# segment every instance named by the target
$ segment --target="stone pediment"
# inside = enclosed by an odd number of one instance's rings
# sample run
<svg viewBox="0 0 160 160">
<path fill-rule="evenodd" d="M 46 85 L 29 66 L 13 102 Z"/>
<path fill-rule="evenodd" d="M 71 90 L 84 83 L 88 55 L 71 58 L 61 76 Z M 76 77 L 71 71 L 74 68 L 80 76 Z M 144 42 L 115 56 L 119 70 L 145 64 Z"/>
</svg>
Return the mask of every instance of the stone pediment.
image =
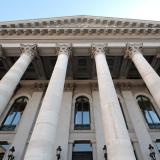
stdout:
<svg viewBox="0 0 160 160">
<path fill-rule="evenodd" d="M 145 34 L 160 34 L 160 22 L 158 21 L 138 20 L 134 19 L 116 18 L 105 17 L 89 16 L 72 16 L 70 17 L 49 18 L 44 19 L 26 20 L 21 21 L 1 22 L 0 25 L 0 34 L 3 35 L 9 34 L 10 35 L 15 35 L 13 34 L 19 35 L 24 34 L 28 35 L 32 34 L 35 35 L 39 34 L 44 35 L 49 34 L 47 35 L 57 34 L 61 35 L 63 34 L 67 35 L 68 34 L 90 34 L 88 35 L 97 34 L 140 34 L 138 33 Z"/>
</svg>

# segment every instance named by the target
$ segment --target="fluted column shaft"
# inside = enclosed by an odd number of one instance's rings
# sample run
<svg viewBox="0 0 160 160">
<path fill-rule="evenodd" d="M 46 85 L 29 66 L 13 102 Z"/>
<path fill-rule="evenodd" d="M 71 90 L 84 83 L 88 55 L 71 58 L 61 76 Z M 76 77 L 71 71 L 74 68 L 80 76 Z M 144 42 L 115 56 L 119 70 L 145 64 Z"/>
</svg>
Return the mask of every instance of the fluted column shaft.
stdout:
<svg viewBox="0 0 160 160">
<path fill-rule="evenodd" d="M 105 142 L 107 146 L 108 155 L 108 159 L 111 160 L 135 160 L 135 157 L 133 151 L 128 133 L 120 107 L 117 97 L 116 93 L 112 79 L 107 62 L 106 63 L 105 50 L 105 46 L 102 44 L 93 44 L 92 49 L 92 53 L 94 54 L 96 65 L 98 82 L 100 98 L 102 119 L 105 137 Z"/>
<path fill-rule="evenodd" d="M 141 44 L 128 44 L 127 47 L 127 53 L 132 60 L 141 76 L 150 92 L 152 95 L 159 108 L 160 108 L 160 77 L 158 75 L 147 61 L 143 56 L 140 50 L 142 46 Z"/>
<path fill-rule="evenodd" d="M 70 48 L 68 48 L 68 45 L 62 45 L 64 46 L 60 46 L 58 53 L 59 54 L 50 81 L 43 101 L 41 107 L 35 126 L 27 149 L 26 154 L 24 159 L 27 160 L 52 160 L 54 159 L 53 155 L 56 136 L 56 133 L 59 115 L 63 93 L 65 78 L 68 61 L 69 54 Z"/>
<path fill-rule="evenodd" d="M 36 50 L 36 45 L 21 45 L 22 54 L 21 55 L 17 61 L 15 63 L 4 76 L 1 80 L 0 83 L 0 115 L 1 115 L 9 101 L 13 94 L 15 89 L 17 86 L 20 80 L 27 68 L 31 62 L 35 54 Z"/>
</svg>

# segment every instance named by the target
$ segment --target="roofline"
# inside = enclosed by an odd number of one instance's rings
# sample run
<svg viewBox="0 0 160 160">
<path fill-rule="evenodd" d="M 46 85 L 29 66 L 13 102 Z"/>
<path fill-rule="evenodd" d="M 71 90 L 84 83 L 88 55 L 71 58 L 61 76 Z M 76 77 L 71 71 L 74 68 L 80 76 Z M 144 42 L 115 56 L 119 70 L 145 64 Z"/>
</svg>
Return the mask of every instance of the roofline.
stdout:
<svg viewBox="0 0 160 160">
<path fill-rule="evenodd" d="M 152 20 L 135 19 L 130 18 L 126 18 L 112 17 L 100 16 L 84 15 L 76 15 L 72 16 L 62 16 L 58 17 L 42 18 L 32 19 L 18 20 L 8 21 L 4 21 L 0 22 L 0 24 L 8 24 L 15 23 L 13 24 L 20 23 L 34 22 L 38 21 L 40 22 L 44 21 L 55 20 L 67 19 L 76 18 L 93 18 L 97 19 L 95 18 L 102 19 L 119 20 L 126 21 L 135 22 L 154 23 L 160 23 L 160 21 Z"/>
</svg>

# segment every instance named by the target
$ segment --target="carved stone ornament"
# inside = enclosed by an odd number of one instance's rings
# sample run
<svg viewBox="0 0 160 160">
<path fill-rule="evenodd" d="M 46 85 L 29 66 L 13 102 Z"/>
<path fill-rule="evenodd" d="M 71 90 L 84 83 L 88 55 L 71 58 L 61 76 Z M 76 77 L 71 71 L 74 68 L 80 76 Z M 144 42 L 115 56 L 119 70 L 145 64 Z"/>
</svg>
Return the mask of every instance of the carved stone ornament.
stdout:
<svg viewBox="0 0 160 160">
<path fill-rule="evenodd" d="M 47 88 L 48 84 L 49 83 L 45 83 L 41 82 L 43 83 L 36 83 L 38 82 L 34 83 L 34 88 L 38 90 L 45 90 Z"/>
<path fill-rule="evenodd" d="M 57 52 L 58 56 L 60 54 L 67 54 L 65 55 L 70 56 L 71 52 L 71 44 L 67 43 L 59 43 L 61 44 L 57 44 L 57 49 L 56 47 L 57 50 Z"/>
<path fill-rule="evenodd" d="M 143 52 L 142 51 L 143 43 L 127 43 L 126 46 L 126 52 L 125 57 L 127 57 L 132 58 L 135 54 Z"/>
<path fill-rule="evenodd" d="M 27 54 L 28 54 L 32 57 L 36 56 L 37 54 L 37 44 L 30 44 L 32 45 L 28 44 L 20 44 L 20 49 L 22 53 Z"/>
<path fill-rule="evenodd" d="M 129 82 L 117 82 L 116 86 L 121 89 L 124 90 L 130 90 L 132 86 L 133 85 Z"/>
<path fill-rule="evenodd" d="M 107 48 L 107 44 L 105 43 L 93 43 L 91 48 L 92 52 L 91 50 L 93 56 L 94 56 L 100 53 L 104 53 L 105 55 Z"/>
<path fill-rule="evenodd" d="M 71 83 L 66 83 L 64 86 L 64 90 L 67 91 L 73 91 L 73 90 L 75 86 L 75 84 Z"/>
</svg>

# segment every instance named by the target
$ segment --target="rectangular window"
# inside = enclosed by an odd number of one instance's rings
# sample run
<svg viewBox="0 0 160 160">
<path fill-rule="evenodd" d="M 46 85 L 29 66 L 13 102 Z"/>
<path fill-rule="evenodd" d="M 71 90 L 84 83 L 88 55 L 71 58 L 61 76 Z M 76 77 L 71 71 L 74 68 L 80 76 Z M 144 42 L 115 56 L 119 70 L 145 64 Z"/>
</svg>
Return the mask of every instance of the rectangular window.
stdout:
<svg viewBox="0 0 160 160">
<path fill-rule="evenodd" d="M 73 144 L 72 159 L 73 160 L 93 160 L 92 149 L 92 144 L 88 141 L 77 141 Z"/>
<path fill-rule="evenodd" d="M 87 98 L 82 96 L 82 97 L 77 98 L 77 100 L 75 106 L 75 110 L 74 125 L 74 129 L 77 130 L 86 130 L 90 129 L 90 109 L 89 102 Z"/>
</svg>

